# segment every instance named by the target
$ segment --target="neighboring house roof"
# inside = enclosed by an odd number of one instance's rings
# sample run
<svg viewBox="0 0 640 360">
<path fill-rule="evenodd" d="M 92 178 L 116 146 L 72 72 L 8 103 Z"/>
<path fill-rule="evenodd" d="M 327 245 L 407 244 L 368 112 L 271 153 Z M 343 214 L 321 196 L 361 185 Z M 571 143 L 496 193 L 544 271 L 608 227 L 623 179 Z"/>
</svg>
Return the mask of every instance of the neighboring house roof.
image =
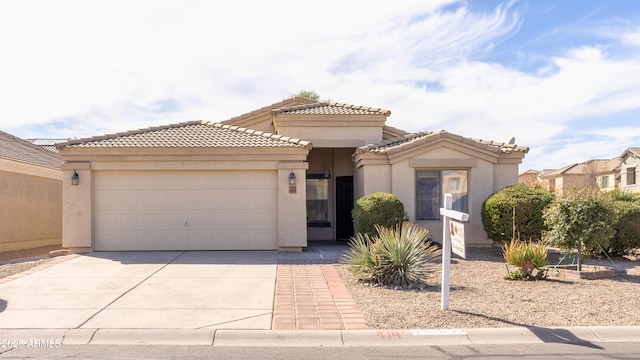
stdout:
<svg viewBox="0 0 640 360">
<path fill-rule="evenodd" d="M 625 150 L 620 156 L 620 158 L 623 158 L 627 156 L 625 155 L 630 155 L 637 158 L 640 158 L 640 147 L 633 147 Z"/>
<path fill-rule="evenodd" d="M 5 159 L 50 168 L 59 170 L 62 162 L 60 157 L 58 154 L 45 150 L 39 146 L 35 145 L 28 141 L 19 138 L 2 131 L 0 131 L 0 159 Z"/>
<path fill-rule="evenodd" d="M 25 139 L 28 141 L 43 148 L 43 149 L 56 153 L 58 152 L 58 150 L 55 145 L 55 144 L 67 141 L 67 139 L 47 139 L 37 138 L 34 138 L 30 139 Z"/>
<path fill-rule="evenodd" d="M 128 148 L 139 147 L 168 148 L 199 147 L 203 148 L 256 147 L 307 147 L 309 142 L 264 132 L 246 129 L 228 125 L 203 121 L 188 122 L 148 128 L 125 132 L 82 139 L 75 139 L 56 145 L 59 149 L 64 147 L 105 148 Z"/>
<path fill-rule="evenodd" d="M 556 170 L 549 171 L 540 175 L 543 177 L 556 177 L 564 175 L 579 175 L 612 173 L 620 170 L 621 158 L 617 157 L 612 159 L 594 159 L 579 163 L 572 164 Z"/>
<path fill-rule="evenodd" d="M 424 132 L 413 133 L 385 141 L 379 144 L 370 145 L 366 145 L 356 149 L 356 153 L 361 154 L 366 152 L 379 153 L 391 153 L 414 147 L 421 144 L 445 138 L 449 138 L 491 151 L 504 153 L 519 152 L 527 153 L 530 148 L 517 145 L 480 139 L 467 138 L 441 130 L 438 132 L 432 132 L 428 131 Z"/>
<path fill-rule="evenodd" d="M 530 169 L 520 173 L 519 175 L 527 175 L 529 174 L 534 175 L 538 175 L 542 172 L 541 171 L 533 169 Z"/>
<path fill-rule="evenodd" d="M 342 103 L 324 102 L 309 104 L 287 107 L 273 110 L 273 113 L 278 113 L 296 115 L 382 115 L 389 116 L 392 112 L 378 108 L 376 108 L 352 105 Z"/>
</svg>

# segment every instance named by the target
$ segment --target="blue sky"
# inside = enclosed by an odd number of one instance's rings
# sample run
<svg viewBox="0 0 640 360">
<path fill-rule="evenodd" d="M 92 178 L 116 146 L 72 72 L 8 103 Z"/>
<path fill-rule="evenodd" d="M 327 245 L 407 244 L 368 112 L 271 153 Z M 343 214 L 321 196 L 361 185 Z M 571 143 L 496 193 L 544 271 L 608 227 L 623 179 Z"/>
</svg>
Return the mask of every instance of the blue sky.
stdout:
<svg viewBox="0 0 640 360">
<path fill-rule="evenodd" d="M 410 131 L 444 130 L 464 136 L 508 142 L 514 136 L 517 144 L 531 147 L 520 170 L 554 168 L 594 158 L 611 158 L 640 143 L 640 1 L 537 0 L 521 1 L 452 1 L 448 0 L 383 2 L 327 0 L 316 4 L 289 0 L 224 2 L 163 0 L 103 1 L 0 1 L 0 43 L 3 55 L 0 60 L 0 129 L 21 137 L 83 137 L 198 119 L 218 122 L 282 100 L 303 89 L 314 90 L 324 99 L 392 110 L 387 124 Z"/>
</svg>

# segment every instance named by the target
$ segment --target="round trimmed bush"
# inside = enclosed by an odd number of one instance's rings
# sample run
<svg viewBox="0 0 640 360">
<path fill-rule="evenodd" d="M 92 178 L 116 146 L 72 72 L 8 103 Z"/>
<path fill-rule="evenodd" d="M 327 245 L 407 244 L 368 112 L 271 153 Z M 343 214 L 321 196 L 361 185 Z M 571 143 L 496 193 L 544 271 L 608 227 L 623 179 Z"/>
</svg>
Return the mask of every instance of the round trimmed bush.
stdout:
<svg viewBox="0 0 640 360">
<path fill-rule="evenodd" d="M 381 192 L 376 192 L 364 196 L 358 199 L 355 204 L 352 214 L 355 232 L 373 236 L 377 234 L 376 225 L 388 228 L 392 228 L 406 220 L 407 218 L 403 203 L 393 194 Z"/>
<path fill-rule="evenodd" d="M 638 248 L 640 248 L 640 204 L 638 203 L 625 201 L 615 201 L 614 204 L 615 209 L 618 216 L 616 221 L 612 226 L 614 230 L 613 238 L 610 240 L 609 249 L 609 253 L 620 256 L 625 255 L 631 250 Z"/>
<path fill-rule="evenodd" d="M 512 239 L 514 221 L 516 229 L 516 237 L 525 240 L 538 240 L 542 238 L 542 233 L 545 228 L 542 214 L 544 209 L 551 204 L 554 199 L 553 193 L 539 186 L 533 187 L 520 184 L 506 187 L 495 193 L 484 201 L 481 213 L 482 221 L 487 236 L 495 242 L 506 242 Z M 514 219 L 514 207 L 515 209 L 515 222 Z"/>
</svg>

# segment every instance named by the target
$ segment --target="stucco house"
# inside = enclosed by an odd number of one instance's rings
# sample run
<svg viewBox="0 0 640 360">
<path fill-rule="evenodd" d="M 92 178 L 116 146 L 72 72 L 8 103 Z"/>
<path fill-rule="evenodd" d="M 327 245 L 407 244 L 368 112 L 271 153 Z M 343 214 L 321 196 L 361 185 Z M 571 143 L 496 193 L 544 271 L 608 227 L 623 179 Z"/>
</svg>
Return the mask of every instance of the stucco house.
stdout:
<svg viewBox="0 0 640 360">
<path fill-rule="evenodd" d="M 437 241 L 443 236 L 439 211 L 445 191 L 454 194 L 454 208 L 470 213 L 470 220 L 465 231 L 469 245 L 491 245 L 483 230 L 480 217 L 482 203 L 491 193 L 518 181 L 518 167 L 529 148 L 506 143 L 467 138 L 444 131 L 410 133 L 385 125 L 391 111 L 376 108 L 321 102 L 295 97 L 219 123 L 194 121 L 70 141 L 57 145 L 64 164 L 64 246 L 73 250 L 195 250 L 260 249 L 298 250 L 307 246 L 307 241 L 348 239 L 353 233 L 351 214 L 355 198 L 377 191 L 392 192 L 405 204 L 410 220 L 428 228 Z"/>
<path fill-rule="evenodd" d="M 625 191 L 640 192 L 638 185 L 638 175 L 640 175 L 640 147 L 633 147 L 625 150 L 621 155 L 620 188 Z"/>
<path fill-rule="evenodd" d="M 2 205 L 0 209 L 0 251 L 9 251 L 26 249 L 52 245 L 60 245 L 62 241 L 62 172 L 60 168 L 62 162 L 60 156 L 31 143 L 0 130 L 0 201 Z"/>
<path fill-rule="evenodd" d="M 562 194 L 576 189 L 580 189 L 588 187 L 597 188 L 604 191 L 610 191 L 618 188 L 621 165 L 621 158 L 617 157 L 610 159 L 593 159 L 580 163 L 572 164 L 559 169 L 549 171 L 545 171 L 539 174 L 539 178 L 543 180 L 543 183 L 547 183 L 549 190 Z"/>
</svg>

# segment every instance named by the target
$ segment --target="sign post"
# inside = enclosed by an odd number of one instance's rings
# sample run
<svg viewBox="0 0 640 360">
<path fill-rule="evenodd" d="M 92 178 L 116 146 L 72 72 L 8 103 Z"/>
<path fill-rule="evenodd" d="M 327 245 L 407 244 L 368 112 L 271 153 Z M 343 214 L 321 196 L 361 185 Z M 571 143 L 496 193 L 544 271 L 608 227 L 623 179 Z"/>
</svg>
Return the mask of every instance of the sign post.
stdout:
<svg viewBox="0 0 640 360">
<path fill-rule="evenodd" d="M 460 235 L 459 228 L 465 229 L 461 222 L 468 221 L 469 215 L 458 211 L 452 210 L 452 194 L 446 193 L 444 197 L 444 208 L 440 208 L 440 213 L 443 217 L 443 235 L 442 274 L 441 297 L 441 310 L 449 310 L 450 275 L 450 269 L 452 246 L 452 228 L 454 228 L 456 240 L 456 253 L 460 255 L 460 249 L 462 249 L 462 255 L 464 258 L 464 229 Z"/>
</svg>

